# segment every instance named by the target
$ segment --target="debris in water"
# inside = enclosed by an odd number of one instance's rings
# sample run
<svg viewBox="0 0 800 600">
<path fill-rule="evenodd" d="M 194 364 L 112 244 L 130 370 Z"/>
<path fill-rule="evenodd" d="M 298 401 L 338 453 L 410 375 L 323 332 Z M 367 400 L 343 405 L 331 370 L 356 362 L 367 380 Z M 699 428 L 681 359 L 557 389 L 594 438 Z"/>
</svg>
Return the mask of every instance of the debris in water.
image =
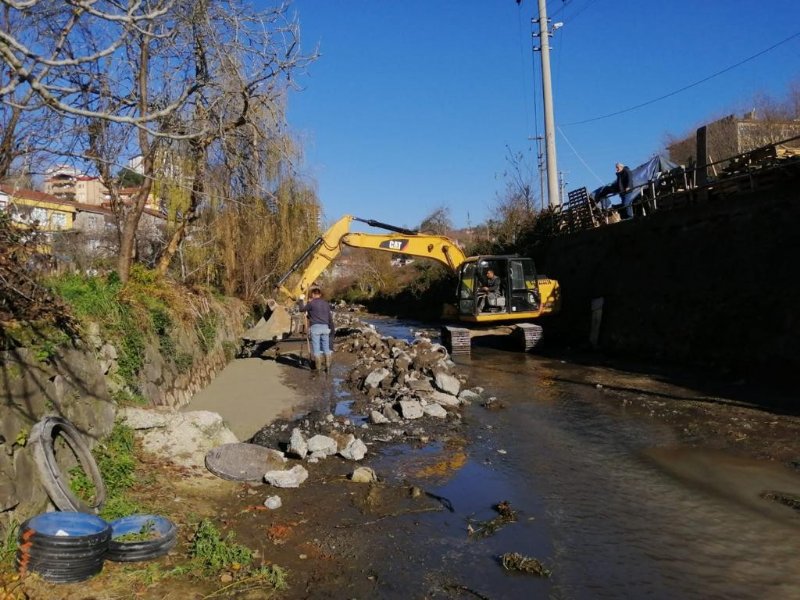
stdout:
<svg viewBox="0 0 800 600">
<path fill-rule="evenodd" d="M 483 402 L 482 406 L 488 410 L 495 410 L 507 408 L 506 407 L 505 403 L 499 400 L 495 397 L 490 397 Z"/>
<path fill-rule="evenodd" d="M 512 552 L 501 555 L 501 561 L 504 568 L 509 571 L 518 571 L 536 575 L 542 577 L 549 577 L 551 573 L 538 559 L 525 556 L 515 552 Z"/>
<path fill-rule="evenodd" d="M 492 507 L 500 514 L 496 517 L 486 521 L 476 523 L 474 527 L 472 523 L 468 523 L 467 527 L 468 535 L 474 538 L 480 538 L 487 537 L 494 534 L 498 530 L 508 523 L 516 521 L 517 519 L 516 511 L 513 509 L 508 501 L 503 501 Z"/>
<path fill-rule="evenodd" d="M 773 501 L 791 508 L 800 512 L 800 495 L 791 494 L 777 491 L 766 490 L 760 493 L 760 497 L 764 499 Z"/>
<path fill-rule="evenodd" d="M 490 600 L 489 597 L 482 594 L 464 585 L 458 584 L 447 584 L 444 589 L 448 590 L 460 592 L 464 592 L 468 593 L 477 598 L 481 600 Z"/>
</svg>

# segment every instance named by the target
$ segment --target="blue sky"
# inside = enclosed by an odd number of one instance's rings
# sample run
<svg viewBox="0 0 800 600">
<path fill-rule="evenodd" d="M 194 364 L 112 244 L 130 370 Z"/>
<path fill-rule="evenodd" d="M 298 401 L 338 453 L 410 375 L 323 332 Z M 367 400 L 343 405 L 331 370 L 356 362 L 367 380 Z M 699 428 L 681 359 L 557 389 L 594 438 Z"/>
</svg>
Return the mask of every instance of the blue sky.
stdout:
<svg viewBox="0 0 800 600">
<path fill-rule="evenodd" d="M 305 148 L 305 171 L 316 183 L 328 222 L 346 214 L 414 227 L 433 210 L 445 205 L 456 227 L 480 223 L 491 217 L 498 193 L 503 193 L 507 151 L 524 152 L 535 173 L 535 134 L 543 135 L 539 56 L 532 53 L 531 19 L 539 15 L 535 0 L 421 0 L 294 0 L 292 6 L 300 21 L 302 46 L 308 51 L 318 45 L 321 56 L 298 81 L 301 87 L 289 99 L 289 122 Z M 555 115 L 558 168 L 565 173 L 567 190 L 585 186 L 591 189 L 614 179 L 613 163 L 620 161 L 635 167 L 663 147 L 665 135 L 689 133 L 708 120 L 748 108 L 759 92 L 783 99 L 792 81 L 800 86 L 800 36 L 712 80 L 638 110 L 580 125 L 576 122 L 619 111 L 669 93 L 722 70 L 800 32 L 800 0 L 548 0 L 548 14 L 564 24 L 550 40 Z"/>
</svg>

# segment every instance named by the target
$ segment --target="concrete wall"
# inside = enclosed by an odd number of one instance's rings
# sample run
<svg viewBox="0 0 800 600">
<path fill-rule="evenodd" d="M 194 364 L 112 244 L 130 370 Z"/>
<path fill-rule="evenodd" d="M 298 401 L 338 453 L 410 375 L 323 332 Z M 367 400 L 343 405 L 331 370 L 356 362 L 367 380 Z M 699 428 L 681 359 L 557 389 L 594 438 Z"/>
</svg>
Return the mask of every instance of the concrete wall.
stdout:
<svg viewBox="0 0 800 600">
<path fill-rule="evenodd" d="M 797 280 L 800 273 L 800 182 L 796 179 L 783 187 L 783 191 L 741 196 L 735 199 L 698 204 L 557 239 L 535 253 L 540 270 L 560 280 L 563 294 L 563 312 L 550 327 L 551 335 L 571 345 L 589 343 L 592 298 L 605 298 L 599 340 L 599 349 L 640 357 L 734 369 L 746 373 L 785 375 L 800 370 L 800 285 Z"/>
</svg>

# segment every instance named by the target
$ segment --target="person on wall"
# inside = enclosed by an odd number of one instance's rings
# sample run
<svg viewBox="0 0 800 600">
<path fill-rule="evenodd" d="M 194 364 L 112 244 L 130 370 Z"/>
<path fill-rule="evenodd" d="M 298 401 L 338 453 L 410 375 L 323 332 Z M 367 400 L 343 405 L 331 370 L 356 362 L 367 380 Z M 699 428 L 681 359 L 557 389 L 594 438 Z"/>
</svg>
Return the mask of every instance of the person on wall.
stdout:
<svg viewBox="0 0 800 600">
<path fill-rule="evenodd" d="M 616 187 L 621 200 L 621 206 L 620 215 L 623 219 L 627 219 L 633 217 L 633 210 L 631 206 L 633 199 L 633 178 L 630 169 L 622 163 L 617 163 L 615 167 L 616 173 Z"/>
<path fill-rule="evenodd" d="M 304 304 L 304 295 L 300 295 L 298 302 L 298 310 L 307 313 L 310 325 L 309 332 L 311 344 L 312 368 L 327 372 L 331 369 L 332 355 L 332 347 L 331 338 L 335 331 L 333 320 L 333 313 L 329 303 L 323 299 L 321 289 L 313 286 L 309 291 L 310 300 Z"/>
</svg>

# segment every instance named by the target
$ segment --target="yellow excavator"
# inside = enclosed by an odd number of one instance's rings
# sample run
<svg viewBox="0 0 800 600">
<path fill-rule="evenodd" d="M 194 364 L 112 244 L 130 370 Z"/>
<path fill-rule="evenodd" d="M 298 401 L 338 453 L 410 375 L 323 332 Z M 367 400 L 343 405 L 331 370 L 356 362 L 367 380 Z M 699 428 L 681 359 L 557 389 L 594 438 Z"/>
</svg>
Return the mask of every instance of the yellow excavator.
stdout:
<svg viewBox="0 0 800 600">
<path fill-rule="evenodd" d="M 277 284 L 277 288 L 290 304 L 307 292 L 321 274 L 341 253 L 343 246 L 387 252 L 397 255 L 434 260 L 446 266 L 458 276 L 455 299 L 444 307 L 442 319 L 459 323 L 442 326 L 442 342 L 452 354 L 466 354 L 470 352 L 472 338 L 483 335 L 511 335 L 520 351 L 527 351 L 533 348 L 541 338 L 542 330 L 533 320 L 558 311 L 560 307 L 560 289 L 557 281 L 537 274 L 532 259 L 513 255 L 492 255 L 467 257 L 454 241 L 444 236 L 422 233 L 372 220 L 345 215 L 336 222 L 299 257 Z M 241 337 L 245 343 L 279 341 L 302 331 L 302 318 L 274 299 L 269 299 L 264 317 Z M 354 220 L 391 233 L 362 233 L 349 231 Z M 487 293 L 487 276 L 490 270 L 499 278 L 500 284 Z M 291 285 L 285 285 L 292 275 L 300 272 Z"/>
</svg>

